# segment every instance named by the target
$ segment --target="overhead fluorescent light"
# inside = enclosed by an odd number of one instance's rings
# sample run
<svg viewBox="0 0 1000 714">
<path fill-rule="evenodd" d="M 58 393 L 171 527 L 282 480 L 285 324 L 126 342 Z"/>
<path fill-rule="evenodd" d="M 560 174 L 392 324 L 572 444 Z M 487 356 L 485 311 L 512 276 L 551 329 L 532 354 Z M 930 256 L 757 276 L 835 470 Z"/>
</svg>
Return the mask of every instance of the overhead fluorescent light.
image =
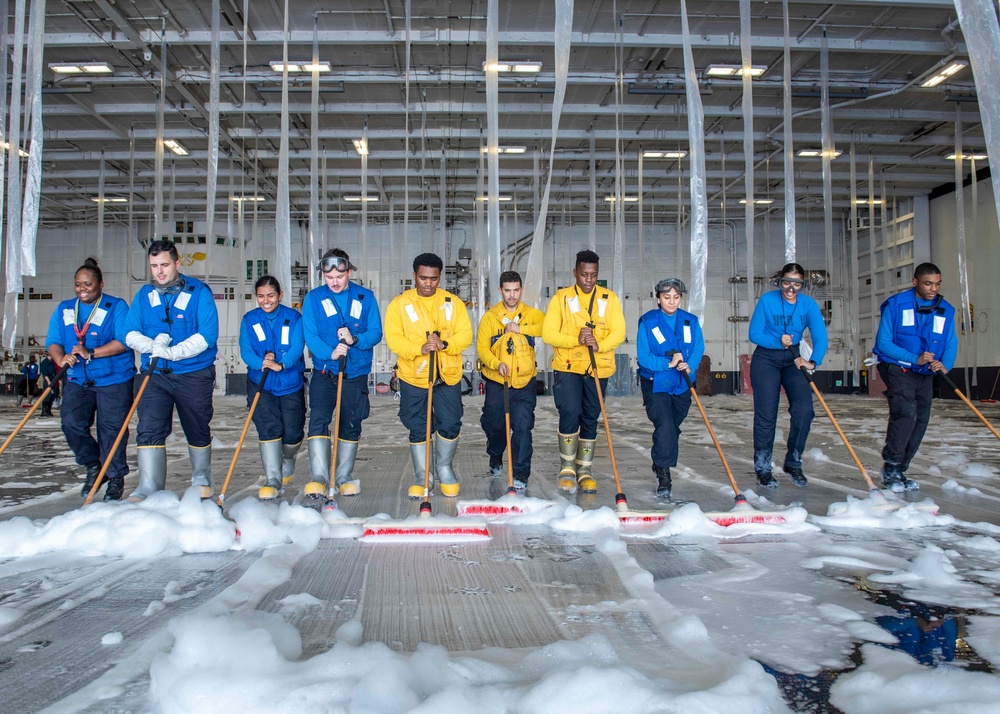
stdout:
<svg viewBox="0 0 1000 714">
<path fill-rule="evenodd" d="M 498 202 L 511 202 L 513 199 L 513 197 L 509 195 L 500 195 L 496 198 Z M 482 201 L 484 202 L 489 200 L 488 196 L 482 195 L 484 196 L 477 196 L 475 201 Z"/>
<path fill-rule="evenodd" d="M 770 205 L 774 203 L 774 199 L 754 199 L 753 202 L 756 205 Z M 740 199 L 739 203 L 743 205 L 747 203 L 747 199 Z"/>
<path fill-rule="evenodd" d="M 527 151 L 525 146 L 498 146 L 496 149 L 496 153 L 501 154 L 523 154 Z M 489 153 L 489 147 L 481 147 L 481 153 Z"/>
<path fill-rule="evenodd" d="M 805 158 L 820 158 L 824 156 L 824 153 L 822 149 L 801 149 L 795 153 L 797 156 Z M 830 150 L 830 158 L 834 159 L 840 156 L 843 152 L 839 150 Z"/>
<path fill-rule="evenodd" d="M 111 74 L 115 71 L 112 66 L 106 62 L 61 63 L 57 62 L 53 62 L 48 65 L 51 70 L 58 74 Z"/>
<path fill-rule="evenodd" d="M 633 203 L 639 200 L 637 196 L 622 196 L 622 201 L 626 203 Z M 617 198 L 613 195 L 604 197 L 604 202 L 615 202 Z"/>
<path fill-rule="evenodd" d="M 963 69 L 968 66 L 968 62 L 964 60 L 956 60 L 943 69 L 933 75 L 922 83 L 920 87 L 927 88 L 931 88 L 940 84 Z"/>
<path fill-rule="evenodd" d="M 529 73 L 539 73 L 542 67 L 542 63 L 533 61 L 498 61 L 495 65 L 490 65 L 484 61 L 482 65 L 483 71 L 494 70 L 498 72 Z"/>
<path fill-rule="evenodd" d="M 979 161 L 988 159 L 988 154 L 984 153 L 963 153 L 961 158 L 964 160 L 974 160 Z M 947 160 L 951 160 L 954 161 L 957 156 L 954 152 L 946 156 Z"/>
<path fill-rule="evenodd" d="M 358 154 L 362 156 L 367 156 L 369 152 L 367 143 L 365 139 L 354 139 L 353 142 L 355 148 Z"/>
<path fill-rule="evenodd" d="M 745 67 L 739 64 L 711 64 L 706 67 L 705 74 L 710 77 L 737 77 L 748 76 L 752 78 L 757 78 L 763 75 L 767 71 L 767 66 L 763 65 L 753 65 Z"/>
<path fill-rule="evenodd" d="M 686 157 L 688 153 L 687 151 L 655 151 L 651 150 L 642 153 L 643 158 L 653 158 L 678 159 Z"/>
<path fill-rule="evenodd" d="M 98 196 L 94 196 L 89 199 L 93 202 L 98 203 L 127 203 L 129 200 L 125 197 L 107 197 L 102 198 Z"/>
<path fill-rule="evenodd" d="M 29 158 L 29 153 L 25 150 L 21 148 L 18 148 L 18 155 L 23 158 Z M 4 150 L 8 150 L 11 148 L 11 144 L 8 142 L 3 142 L 0 146 Z"/>
<path fill-rule="evenodd" d="M 867 199 L 859 198 L 855 200 L 855 205 L 867 205 L 869 204 L 880 205 L 883 203 L 882 199 L 875 199 L 871 201 Z"/>
<path fill-rule="evenodd" d="M 171 150 L 175 154 L 181 156 L 185 156 L 189 154 L 188 150 L 176 140 L 171 139 L 164 140 L 164 146 Z"/>
<path fill-rule="evenodd" d="M 263 202 L 265 199 L 265 197 L 257 195 L 250 196 L 234 196 L 230 197 L 230 201 L 239 203 L 240 202 Z"/>
<path fill-rule="evenodd" d="M 380 198 L 376 195 L 361 195 L 356 194 L 352 195 L 344 195 L 342 199 L 346 202 L 379 202 Z"/>
<path fill-rule="evenodd" d="M 288 61 L 288 73 L 312 72 L 316 71 L 321 73 L 331 71 L 331 64 L 327 61 L 321 61 L 316 63 L 305 61 Z M 272 71 L 279 73 L 283 73 L 285 65 L 282 61 L 271 61 L 269 64 Z"/>
</svg>

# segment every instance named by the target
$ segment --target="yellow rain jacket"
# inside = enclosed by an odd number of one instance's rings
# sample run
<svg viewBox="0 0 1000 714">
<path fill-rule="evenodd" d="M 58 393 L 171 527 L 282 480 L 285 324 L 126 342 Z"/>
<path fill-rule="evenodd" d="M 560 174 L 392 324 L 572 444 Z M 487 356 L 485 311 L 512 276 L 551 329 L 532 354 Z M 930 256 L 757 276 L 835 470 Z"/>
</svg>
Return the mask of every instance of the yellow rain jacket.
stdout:
<svg viewBox="0 0 1000 714">
<path fill-rule="evenodd" d="M 584 374 L 590 372 L 591 366 L 588 348 L 579 344 L 579 332 L 590 322 L 594 324 L 593 333 L 598 342 L 598 348 L 595 352 L 598 375 L 602 379 L 610 377 L 615 371 L 614 350 L 624 341 L 626 334 L 626 324 L 621 304 L 617 295 L 606 288 L 595 286 L 590 294 L 585 294 L 575 285 L 559 289 L 551 299 L 544 318 L 542 335 L 544 342 L 553 347 L 552 370 L 557 371 Z"/>
<path fill-rule="evenodd" d="M 510 369 L 510 386 L 516 389 L 526 386 L 535 378 L 537 371 L 534 338 L 541 337 L 544 314 L 539 310 L 520 301 L 513 312 L 509 312 L 502 300 L 484 314 L 480 322 L 477 337 L 477 352 L 482 365 L 482 376 L 500 384 L 504 381 L 498 370 L 501 363 L 506 363 Z M 520 324 L 520 333 L 506 332 L 506 325 L 512 321 Z"/>
<path fill-rule="evenodd" d="M 443 381 L 449 385 L 457 384 L 463 376 L 462 352 L 472 344 L 472 329 L 465 304 L 456 296 L 440 288 L 429 298 L 420 297 L 415 289 L 410 289 L 393 299 L 386 310 L 384 333 L 388 347 L 398 358 L 397 377 L 412 385 L 427 389 L 428 385 L 429 355 L 421 354 L 421 349 L 427 339 L 428 333 L 438 331 L 442 340 L 447 343 L 446 349 L 437 353 L 437 371 Z"/>
</svg>

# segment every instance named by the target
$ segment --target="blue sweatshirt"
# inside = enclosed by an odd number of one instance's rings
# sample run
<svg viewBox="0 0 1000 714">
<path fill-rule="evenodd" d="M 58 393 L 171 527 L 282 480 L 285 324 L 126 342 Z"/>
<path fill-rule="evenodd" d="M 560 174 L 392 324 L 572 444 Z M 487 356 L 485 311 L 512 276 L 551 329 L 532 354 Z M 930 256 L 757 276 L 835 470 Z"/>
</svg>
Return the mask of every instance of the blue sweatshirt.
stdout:
<svg viewBox="0 0 1000 714">
<path fill-rule="evenodd" d="M 881 315 L 874 352 L 882 361 L 898 365 L 922 374 L 932 374 L 927 365 L 917 365 L 920 354 L 926 351 L 934 354 L 936 360 L 940 361 L 949 372 L 952 368 L 957 354 L 958 344 L 955 328 L 955 309 L 942 297 L 936 306 L 933 301 L 918 299 L 915 290 L 911 289 L 892 296 L 881 305 Z"/>
<path fill-rule="evenodd" d="M 259 385 L 263 374 L 263 360 L 266 353 L 271 352 L 282 366 L 282 370 L 269 373 L 264 389 L 278 397 L 302 390 L 305 365 L 303 355 L 305 345 L 301 315 L 297 310 L 279 304 L 276 310 L 269 314 L 259 307 L 246 313 L 241 323 L 239 342 L 241 357 L 248 367 L 248 376 L 251 382 Z"/>
<path fill-rule="evenodd" d="M 703 335 L 697 317 L 691 313 L 678 309 L 673 316 L 668 315 L 658 307 L 640 316 L 637 337 L 637 356 L 640 377 L 653 380 L 653 393 L 664 392 L 672 394 L 681 394 L 687 392 L 689 388 L 683 374 L 675 368 L 669 368 L 673 352 L 680 351 L 684 360 L 694 371 L 700 362 L 705 350 Z"/>
<path fill-rule="evenodd" d="M 813 351 L 810 359 L 818 368 L 825 356 L 828 346 L 826 326 L 817 302 L 808 295 L 799 294 L 795 304 L 787 302 L 779 290 L 773 290 L 762 295 L 755 308 L 749 326 L 749 340 L 759 346 L 771 349 L 784 349 L 780 338 L 785 334 L 791 335 L 793 344 L 797 345 L 801 341 L 806 328 L 810 331 Z"/>
<path fill-rule="evenodd" d="M 60 302 L 50 320 L 45 347 L 55 344 L 59 344 L 68 355 L 79 342 L 74 326 L 81 330 L 86 324 L 87 330 L 81 342 L 90 351 L 117 339 L 124 345 L 122 330 L 129 308 L 124 300 L 104 293 L 92 308 L 81 304 L 74 298 Z M 90 382 L 99 387 L 117 384 L 130 380 L 135 376 L 134 353 L 127 346 L 124 352 L 110 357 L 93 358 L 89 363 L 81 360 L 67 370 L 66 379 L 70 382 L 81 383 Z"/>
<path fill-rule="evenodd" d="M 335 375 L 339 370 L 339 360 L 332 359 L 332 353 L 339 343 L 337 332 L 342 327 L 348 327 L 355 342 L 347 352 L 345 377 L 349 379 L 371 373 L 374 346 L 380 342 L 383 334 L 379 309 L 373 292 L 350 281 L 347 288 L 339 293 L 335 293 L 325 284 L 310 290 L 305 296 L 302 309 L 305 341 L 311 353 L 314 372 L 329 372 Z"/>
</svg>

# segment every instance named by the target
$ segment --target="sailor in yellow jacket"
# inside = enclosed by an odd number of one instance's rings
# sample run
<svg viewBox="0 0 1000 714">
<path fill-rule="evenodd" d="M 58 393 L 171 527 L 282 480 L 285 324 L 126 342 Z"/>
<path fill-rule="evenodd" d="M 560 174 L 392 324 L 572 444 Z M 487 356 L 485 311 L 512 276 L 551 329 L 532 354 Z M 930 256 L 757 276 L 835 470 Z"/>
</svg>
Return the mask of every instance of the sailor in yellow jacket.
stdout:
<svg viewBox="0 0 1000 714">
<path fill-rule="evenodd" d="M 511 432 L 511 458 L 515 489 L 522 490 L 526 488 L 530 472 L 532 453 L 532 433 L 537 396 L 536 383 L 535 339 L 541 336 L 544 316 L 541 311 L 520 301 L 523 286 L 521 277 L 515 270 L 500 274 L 499 289 L 502 299 L 482 316 L 477 335 L 477 349 L 485 385 L 485 399 L 480 422 L 487 437 L 487 451 L 491 476 L 500 477 L 507 437 L 504 385 L 507 385 Z"/>
<path fill-rule="evenodd" d="M 434 439 L 433 471 L 430 481 L 433 486 L 435 472 L 442 494 L 449 497 L 458 496 L 459 484 L 452 463 L 457 447 L 462 417 L 461 380 L 463 375 L 462 352 L 472 344 L 472 328 L 465 305 L 457 296 L 438 288 L 443 270 L 442 259 L 433 253 L 423 253 L 413 260 L 414 287 L 393 299 L 386 310 L 384 333 L 388 347 L 397 357 L 397 374 L 400 384 L 399 417 L 408 430 L 415 480 L 408 490 L 409 498 L 424 498 L 424 473 L 428 447 L 427 402 L 430 382 L 433 378 L 432 422 L 430 432 Z"/>
<path fill-rule="evenodd" d="M 599 256 L 593 251 L 585 250 L 577 253 L 574 271 L 575 283 L 569 287 L 559 289 L 552 298 L 545 313 L 542 336 L 545 343 L 553 347 L 552 368 L 554 372 L 553 396 L 559 415 L 559 446 L 561 466 L 558 485 L 559 489 L 572 493 L 579 489 L 587 494 L 596 492 L 597 485 L 591 473 L 600 405 L 593 373 L 591 351 L 596 365 L 602 394 L 606 391 L 607 380 L 615 371 L 615 350 L 626 338 L 626 324 L 620 300 L 614 292 L 598 286 Z"/>
</svg>

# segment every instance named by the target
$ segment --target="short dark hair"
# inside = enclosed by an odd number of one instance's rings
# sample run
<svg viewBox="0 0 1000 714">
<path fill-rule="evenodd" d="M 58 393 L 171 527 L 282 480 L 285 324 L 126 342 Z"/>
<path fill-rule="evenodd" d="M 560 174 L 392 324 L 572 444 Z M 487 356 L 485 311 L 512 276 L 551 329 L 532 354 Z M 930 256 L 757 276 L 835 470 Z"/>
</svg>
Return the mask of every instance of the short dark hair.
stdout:
<svg viewBox="0 0 1000 714">
<path fill-rule="evenodd" d="M 507 283 L 518 283 L 519 285 L 523 285 L 521 277 L 519 273 L 513 270 L 502 272 L 499 278 L 499 285 L 502 286 Z"/>
<path fill-rule="evenodd" d="M 800 275 L 805 279 L 808 274 L 801 264 L 794 262 L 789 262 L 782 267 L 779 272 L 779 277 L 783 276 L 790 273 L 796 273 Z"/>
<path fill-rule="evenodd" d="M 929 262 L 925 262 L 918 265 L 915 269 L 913 275 L 914 279 L 918 279 L 926 275 L 941 275 L 941 270 L 934 264 Z"/>
<path fill-rule="evenodd" d="M 589 250 L 582 250 L 577 253 L 574 268 L 582 264 L 595 264 L 599 265 L 599 257 L 596 252 Z"/>
<path fill-rule="evenodd" d="M 279 281 L 274 277 L 270 275 L 264 275 L 255 282 L 254 291 L 255 292 L 262 287 L 268 286 L 272 286 L 280 296 L 282 292 Z"/>
<path fill-rule="evenodd" d="M 103 274 L 96 259 L 92 257 L 88 257 L 81 266 L 77 269 L 76 273 L 85 270 L 90 272 L 99 283 L 103 283 Z"/>
<path fill-rule="evenodd" d="M 418 272 L 420 267 L 426 267 L 435 268 L 442 272 L 444 267 L 442 259 L 437 255 L 433 253 L 423 253 L 415 257 L 412 265 L 414 273 Z"/>
<path fill-rule="evenodd" d="M 152 257 L 160 254 L 166 252 L 170 254 L 171 258 L 175 261 L 179 261 L 179 254 L 175 245 L 172 241 L 162 239 L 151 242 L 147 252 L 147 257 Z"/>
</svg>

